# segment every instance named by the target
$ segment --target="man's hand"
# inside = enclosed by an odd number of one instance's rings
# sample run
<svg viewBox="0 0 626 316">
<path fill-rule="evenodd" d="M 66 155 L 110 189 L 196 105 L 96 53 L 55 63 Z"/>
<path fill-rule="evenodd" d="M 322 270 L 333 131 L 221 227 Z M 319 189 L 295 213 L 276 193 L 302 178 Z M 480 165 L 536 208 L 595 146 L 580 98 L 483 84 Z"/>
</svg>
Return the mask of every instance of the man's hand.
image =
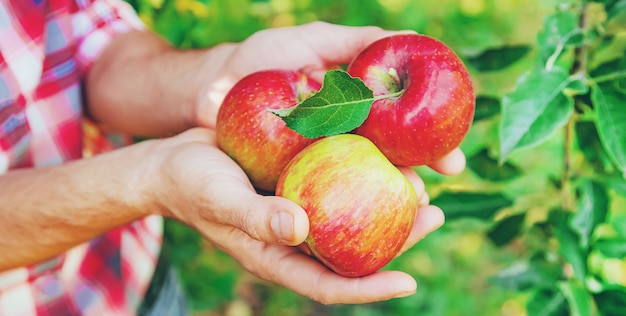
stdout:
<svg viewBox="0 0 626 316">
<path fill-rule="evenodd" d="M 215 132 L 210 129 L 196 128 L 169 139 L 162 140 L 155 147 L 150 159 L 157 167 L 152 177 L 146 180 L 159 185 L 152 191 L 164 215 L 176 218 L 196 229 L 207 239 L 234 258 L 245 268 L 256 276 L 280 284 L 314 300 L 324 303 L 365 303 L 410 295 L 416 291 L 416 281 L 408 274 L 398 271 L 384 271 L 360 278 L 347 278 L 336 274 L 311 257 L 294 247 L 302 243 L 308 234 L 309 224 L 305 211 L 298 205 L 284 198 L 258 195 L 241 169 L 226 155 L 216 147 Z M 444 223 L 443 212 L 436 206 L 428 205 L 429 200 L 422 181 L 411 168 L 402 169 L 414 186 L 418 195 L 423 197 L 412 231 L 404 247 L 403 252 Z M 458 152 L 439 162 L 439 170 L 450 173 L 458 169 L 462 153 Z"/>
<path fill-rule="evenodd" d="M 303 25 L 281 28 L 268 29 L 257 32 L 239 44 L 225 44 L 217 46 L 207 51 L 207 60 L 217 60 L 223 63 L 212 63 L 212 70 L 207 73 L 206 82 L 200 92 L 195 109 L 196 125 L 214 128 L 216 115 L 223 99 L 228 90 L 239 80 L 250 73 L 262 70 L 275 68 L 295 70 L 309 76 L 313 79 L 322 82 L 325 72 L 344 64 L 348 64 L 359 51 L 377 39 L 399 33 L 405 33 L 414 31 L 388 31 L 375 26 L 359 27 L 353 27 L 337 25 L 321 22 L 314 22 Z"/>
</svg>

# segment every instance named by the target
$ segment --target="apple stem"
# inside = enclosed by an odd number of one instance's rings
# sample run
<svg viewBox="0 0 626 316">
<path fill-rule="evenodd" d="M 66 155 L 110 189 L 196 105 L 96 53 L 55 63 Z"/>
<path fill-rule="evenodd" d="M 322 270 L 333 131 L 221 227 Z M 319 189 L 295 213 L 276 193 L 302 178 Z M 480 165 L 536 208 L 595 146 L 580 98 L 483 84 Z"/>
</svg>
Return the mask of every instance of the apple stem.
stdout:
<svg viewBox="0 0 626 316">
<path fill-rule="evenodd" d="M 388 99 L 398 97 L 404 93 L 404 89 L 381 95 L 376 96 L 375 95 L 373 99 L 374 101 L 382 99 Z"/>
<path fill-rule="evenodd" d="M 397 86 L 401 85 L 400 84 L 400 79 L 398 73 L 396 69 L 392 67 L 393 68 L 389 68 L 388 73 L 390 76 L 394 81 Z"/>
</svg>

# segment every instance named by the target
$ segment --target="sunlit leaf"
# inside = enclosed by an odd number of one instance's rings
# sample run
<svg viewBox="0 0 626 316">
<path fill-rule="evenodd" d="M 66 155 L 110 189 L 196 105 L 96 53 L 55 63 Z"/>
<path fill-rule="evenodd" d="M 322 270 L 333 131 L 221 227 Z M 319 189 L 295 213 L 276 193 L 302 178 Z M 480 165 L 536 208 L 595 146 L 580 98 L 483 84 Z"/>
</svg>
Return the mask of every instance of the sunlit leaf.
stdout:
<svg viewBox="0 0 626 316">
<path fill-rule="evenodd" d="M 546 261 L 540 255 L 527 261 L 520 261 L 502 270 L 488 280 L 490 283 L 504 288 L 518 291 L 525 290 L 532 288 L 551 288 L 562 275 L 562 268 L 559 264 Z"/>
<path fill-rule="evenodd" d="M 595 250 L 600 251 L 605 257 L 610 258 L 615 258 L 619 259 L 626 258 L 626 239 L 619 239 L 602 239 L 595 242 L 593 246 Z"/>
<path fill-rule="evenodd" d="M 626 14 L 626 0 L 614 0 L 610 6 L 608 6 L 608 15 L 609 19 L 611 19 L 623 14 Z"/>
<path fill-rule="evenodd" d="M 537 289 L 527 301 L 526 309 L 527 315 L 540 316 L 564 316 L 569 315 L 568 310 L 567 301 L 564 295 L 560 291 L 553 289 Z"/>
<path fill-rule="evenodd" d="M 542 115 L 538 116 L 526 133 L 522 137 L 517 145 L 518 149 L 532 146 L 540 143 L 546 140 L 558 128 L 566 124 L 570 117 L 574 109 L 574 103 L 572 98 L 563 94 L 559 94 L 545 109 Z"/>
<path fill-rule="evenodd" d="M 611 220 L 611 223 L 618 235 L 622 238 L 626 239 L 626 216 L 617 216 Z"/>
<path fill-rule="evenodd" d="M 543 29 L 537 34 L 537 40 L 540 50 L 540 57 L 543 64 L 549 61 L 550 58 L 555 58 L 554 54 L 558 55 L 565 47 L 581 45 L 584 39 L 582 31 L 578 25 L 580 12 L 566 9 L 560 10 L 549 16 L 544 21 Z"/>
<path fill-rule="evenodd" d="M 445 214 L 447 220 L 451 220 L 459 218 L 469 217 L 481 219 L 487 219 L 492 218 L 495 213 L 501 209 L 512 205 L 513 201 L 499 193 L 490 194 L 488 193 L 450 192 L 444 192 L 431 201 L 431 204 L 439 206 Z"/>
<path fill-rule="evenodd" d="M 564 101 L 562 92 L 568 83 L 568 74 L 561 71 L 551 71 L 539 70 L 528 73 L 519 80 L 514 91 L 504 96 L 502 103 L 502 117 L 500 123 L 500 162 L 504 161 L 513 150 L 546 137 L 546 133 L 553 132 L 550 128 L 553 124 L 547 122 L 541 117 L 545 114 L 562 118 L 571 105 L 568 99 Z M 548 109 L 551 105 L 555 108 Z M 563 111 L 560 107 L 567 108 Z"/>
<path fill-rule="evenodd" d="M 618 168 L 626 177 L 626 111 L 624 106 L 626 98 L 626 94 L 618 92 L 609 82 L 594 86 L 592 90 L 591 97 L 594 105 L 596 116 L 596 124 L 600 138 L 605 149 Z"/>
<path fill-rule="evenodd" d="M 334 70 L 326 73 L 322 87 L 319 91 L 292 108 L 276 110 L 269 109 L 271 112 L 281 117 L 288 127 L 308 138 L 314 138 L 339 134 L 349 132 L 362 124 L 367 117 L 374 99 L 373 92 L 358 78 L 351 77 L 346 71 Z"/>
<path fill-rule="evenodd" d="M 605 187 L 600 183 L 587 179 L 583 179 L 579 185 L 578 190 L 578 195 L 576 212 L 573 216 L 571 222 L 571 226 L 580 237 L 581 246 L 585 248 L 589 245 L 590 239 L 593 232 L 597 225 L 604 222 L 606 218 L 609 206 L 609 198 Z"/>
<path fill-rule="evenodd" d="M 584 95 L 588 93 L 590 89 L 590 88 L 587 82 L 586 78 L 578 76 L 572 76 L 571 78 L 570 76 L 570 81 L 565 90 L 566 95 L 570 96 L 575 95 Z"/>
<path fill-rule="evenodd" d="M 594 311 L 593 304 L 593 298 L 589 292 L 580 284 L 572 281 L 566 282 L 560 282 L 558 286 L 564 296 L 569 304 L 570 314 L 572 316 L 583 316 L 592 315 Z"/>
<path fill-rule="evenodd" d="M 571 265 L 576 278 L 581 281 L 585 280 L 587 272 L 586 257 L 586 251 L 581 246 L 580 237 L 570 228 L 571 217 L 571 213 L 554 209 L 550 214 L 550 220 L 553 226 L 553 232 L 556 238 L 559 242 L 559 246 L 558 250 L 560 255 Z"/>
</svg>

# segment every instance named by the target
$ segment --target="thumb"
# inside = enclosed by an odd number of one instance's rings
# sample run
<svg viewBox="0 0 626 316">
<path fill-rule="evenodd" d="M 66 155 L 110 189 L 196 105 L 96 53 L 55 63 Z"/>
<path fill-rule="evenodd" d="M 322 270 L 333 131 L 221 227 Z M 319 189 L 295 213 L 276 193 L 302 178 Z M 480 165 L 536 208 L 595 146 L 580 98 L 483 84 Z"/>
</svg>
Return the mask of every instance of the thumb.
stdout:
<svg viewBox="0 0 626 316">
<path fill-rule="evenodd" d="M 301 244 L 309 233 L 309 222 L 307 214 L 299 205 L 294 202 L 284 198 L 275 196 L 263 196 L 248 190 L 239 190 L 233 199 L 227 199 L 232 203 L 223 206 L 222 210 L 217 211 L 219 215 L 216 221 L 240 229 L 253 238 L 265 242 L 275 244 L 281 244 L 293 246 Z"/>
</svg>

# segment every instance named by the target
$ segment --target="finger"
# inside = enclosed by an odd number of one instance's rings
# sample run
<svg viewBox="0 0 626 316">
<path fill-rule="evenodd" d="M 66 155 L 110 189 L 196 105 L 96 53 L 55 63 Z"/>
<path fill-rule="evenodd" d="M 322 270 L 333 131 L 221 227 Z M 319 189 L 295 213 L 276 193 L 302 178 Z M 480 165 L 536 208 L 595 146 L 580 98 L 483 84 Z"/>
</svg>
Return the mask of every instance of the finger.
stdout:
<svg viewBox="0 0 626 316">
<path fill-rule="evenodd" d="M 304 210 L 295 203 L 285 198 L 274 196 L 263 196 L 256 193 L 253 189 L 243 185 L 224 185 L 218 189 L 214 189 L 217 200 L 212 202 L 214 208 L 205 218 L 210 221 L 235 227 L 245 232 L 251 237 L 257 240 L 274 244 L 281 244 L 293 246 L 302 243 L 308 234 L 309 226 L 308 218 Z"/>
<path fill-rule="evenodd" d="M 298 293 L 323 304 L 358 304 L 374 302 L 408 296 L 415 293 L 417 285 L 413 277 L 403 272 L 397 271 L 382 271 L 358 278 L 349 278 L 341 276 L 333 272 L 314 259 L 304 254 L 296 252 L 282 259 L 273 267 L 274 271 L 270 280 L 283 285 Z"/>
<path fill-rule="evenodd" d="M 397 271 L 383 271 L 359 278 L 349 278 L 341 276 L 333 272 L 314 258 L 302 252 L 297 248 L 278 245 L 271 245 L 252 239 L 239 230 L 209 223 L 201 229 L 209 240 L 236 260 L 247 270 L 258 277 L 284 286 L 303 296 L 324 304 L 350 304 L 367 303 L 408 296 L 415 293 L 417 285 L 413 277 L 405 273 Z"/>
<path fill-rule="evenodd" d="M 428 202 L 424 203 L 425 200 L 428 201 L 428 195 L 425 191 L 425 185 L 422 179 L 418 175 L 412 167 L 406 167 L 402 166 L 398 168 L 405 176 L 413 186 L 419 199 L 420 205 L 424 204 L 428 204 Z"/>
<path fill-rule="evenodd" d="M 466 163 L 466 159 L 464 154 L 460 148 L 456 148 L 451 152 L 438 161 L 428 166 L 432 169 L 442 174 L 447 175 L 455 175 L 459 174 L 464 170 Z"/>
<path fill-rule="evenodd" d="M 217 146 L 216 134 L 214 130 L 206 128 L 196 127 L 197 128 L 192 128 L 175 136 L 178 139 L 183 142 L 198 142 L 205 143 L 212 146 Z"/>
<path fill-rule="evenodd" d="M 445 221 L 445 215 L 439 207 L 431 205 L 427 205 L 420 207 L 416 215 L 415 221 L 411 231 L 402 249 L 399 254 L 400 254 L 412 247 L 430 233 L 434 231 L 443 225 Z"/>
<path fill-rule="evenodd" d="M 397 34 L 415 33 L 414 31 L 406 30 L 399 31 L 385 30 L 379 27 L 373 26 L 364 26 L 352 27 L 344 26 L 322 22 L 313 22 L 301 26 L 302 35 L 306 35 L 305 39 L 307 44 L 327 66 L 331 66 L 345 64 L 349 63 L 355 55 L 372 42 L 381 38 Z"/>
<path fill-rule="evenodd" d="M 417 284 L 413 277 L 403 272 L 397 271 L 381 271 L 359 278 L 344 277 L 335 273 L 310 256 L 297 251 L 284 256 L 270 267 L 266 267 L 266 271 L 270 271 L 268 280 L 282 285 L 300 294 L 323 304 L 357 304 L 368 303 L 409 296 L 416 292 Z"/>
</svg>

